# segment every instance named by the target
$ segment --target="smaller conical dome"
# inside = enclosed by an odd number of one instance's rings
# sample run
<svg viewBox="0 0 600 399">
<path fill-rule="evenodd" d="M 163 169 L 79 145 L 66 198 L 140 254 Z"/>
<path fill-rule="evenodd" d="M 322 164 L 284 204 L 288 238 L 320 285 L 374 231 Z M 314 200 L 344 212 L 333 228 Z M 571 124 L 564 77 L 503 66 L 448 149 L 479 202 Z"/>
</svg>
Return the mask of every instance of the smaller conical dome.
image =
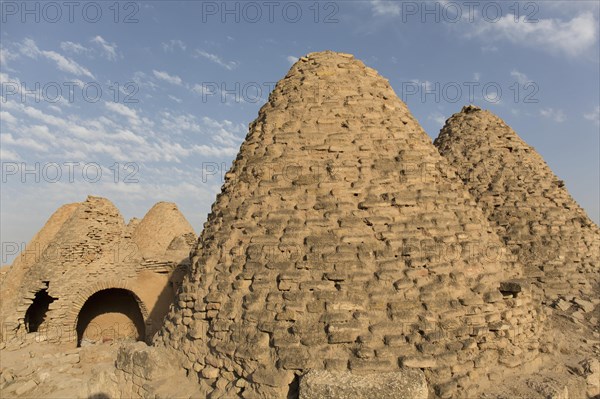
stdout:
<svg viewBox="0 0 600 399">
<path fill-rule="evenodd" d="M 16 298 L 16 291 L 22 283 L 24 278 L 32 266 L 39 260 L 39 256 L 52 242 L 65 223 L 80 205 L 80 203 L 73 203 L 63 205 L 54 212 L 44 225 L 35 235 L 27 245 L 24 251 L 15 258 L 11 266 L 7 271 L 1 282 L 0 291 L 2 293 L 1 310 L 3 316 L 7 313 L 5 310 L 13 306 Z"/>
<path fill-rule="evenodd" d="M 598 228 L 569 194 L 563 181 L 559 180 L 540 155 L 517 135 L 501 118 L 486 110 L 470 105 L 448 119 L 434 143 L 440 152 L 456 169 L 496 230 L 525 266 L 525 276 L 542 280 L 545 294 L 552 299 L 557 295 L 571 293 L 577 295 L 581 292 L 596 297 L 593 285 L 598 283 L 600 236 Z"/>
<path fill-rule="evenodd" d="M 140 254 L 145 257 L 158 256 L 163 256 L 175 238 L 185 236 L 194 235 L 194 231 L 192 227 L 179 210 L 176 204 L 168 202 L 159 202 L 153 206 L 138 224 L 133 233 L 132 237 L 139 250 Z M 190 248 L 187 246 L 186 251 Z"/>
</svg>

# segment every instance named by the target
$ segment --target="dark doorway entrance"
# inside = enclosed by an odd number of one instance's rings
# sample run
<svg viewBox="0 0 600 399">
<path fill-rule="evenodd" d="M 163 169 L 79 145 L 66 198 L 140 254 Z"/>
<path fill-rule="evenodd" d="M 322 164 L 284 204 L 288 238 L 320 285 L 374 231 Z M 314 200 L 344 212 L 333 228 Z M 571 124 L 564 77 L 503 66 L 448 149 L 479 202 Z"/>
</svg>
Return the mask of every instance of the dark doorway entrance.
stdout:
<svg viewBox="0 0 600 399">
<path fill-rule="evenodd" d="M 50 304 L 57 299 L 50 296 L 47 291 L 48 289 L 48 282 L 45 281 L 46 287 L 36 293 L 32 304 L 28 308 L 25 315 L 25 324 L 27 332 L 37 332 L 44 321 Z"/>
<path fill-rule="evenodd" d="M 89 297 L 79 312 L 77 323 L 78 346 L 81 346 L 82 342 L 97 343 L 123 339 L 145 340 L 145 329 L 144 320 L 136 296 L 130 290 L 114 288 L 99 291 Z"/>
</svg>

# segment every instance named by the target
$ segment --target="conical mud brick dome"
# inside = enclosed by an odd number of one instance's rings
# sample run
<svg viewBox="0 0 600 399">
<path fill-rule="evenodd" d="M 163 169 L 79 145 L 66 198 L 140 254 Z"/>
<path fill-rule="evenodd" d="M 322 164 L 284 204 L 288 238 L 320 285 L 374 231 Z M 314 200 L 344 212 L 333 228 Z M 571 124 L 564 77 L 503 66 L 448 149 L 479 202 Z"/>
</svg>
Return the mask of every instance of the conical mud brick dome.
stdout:
<svg viewBox="0 0 600 399">
<path fill-rule="evenodd" d="M 44 227 L 28 245 L 26 250 L 16 258 L 2 287 L 3 293 L 3 300 L 7 305 L 2 308 L 3 322 L 8 326 L 5 330 L 24 327 L 28 322 L 26 313 L 36 301 L 36 295 L 44 291 L 52 300 L 48 314 L 42 318 L 44 324 L 50 324 L 55 326 L 53 333 L 60 335 L 63 340 L 70 340 L 69 328 L 76 316 L 67 315 L 73 302 L 69 297 L 75 296 L 82 278 L 77 278 L 81 274 L 93 274 L 92 267 L 104 258 L 112 260 L 112 247 L 119 239 L 125 226 L 118 209 L 107 199 L 89 196 L 85 202 L 65 205 L 55 212 Z M 11 285 L 15 291 L 10 290 Z"/>
<path fill-rule="evenodd" d="M 385 79 L 350 55 L 323 51 L 301 58 L 278 84 L 253 123 L 210 214 L 192 260 L 192 269 L 158 339 L 185 356 L 184 368 L 198 376 L 203 387 L 218 397 L 285 397 L 294 387 L 294 377 L 310 370 L 347 370 L 356 374 L 412 368 L 423 369 L 440 394 L 446 397 L 462 392 L 477 375 L 485 375 L 500 362 L 514 366 L 534 356 L 536 320 L 526 291 L 499 289 L 501 281 L 518 275 L 521 267 L 506 260 L 502 245 L 464 186 Z"/>
<path fill-rule="evenodd" d="M 174 203 L 160 202 L 153 206 L 135 228 L 132 234 L 132 239 L 136 246 L 138 251 L 147 256 L 163 256 L 167 250 L 182 248 L 184 252 L 189 250 L 196 238 L 192 227 Z M 174 237 L 178 238 L 182 242 L 173 242 Z"/>
<path fill-rule="evenodd" d="M 66 221 L 71 217 L 78 207 L 79 203 L 73 203 L 64 205 L 54 212 L 45 224 L 43 228 L 33 237 L 21 255 L 16 258 L 6 274 L 4 280 L 0 282 L 2 291 L 0 305 L 0 319 L 4 322 L 4 317 L 8 314 L 14 311 L 17 306 L 18 292 L 26 279 L 28 279 L 32 272 L 32 268 L 39 260 L 41 255 L 49 246 L 53 244 L 57 234 L 61 229 Z"/>
<path fill-rule="evenodd" d="M 155 205 L 141 221 L 126 225 L 121 214 L 114 204 L 105 198 L 89 196 L 84 202 L 66 205 L 58 209 L 13 263 L 0 284 L 1 301 L 0 318 L 3 328 L 1 336 L 17 340 L 23 338 L 49 341 L 77 345 L 85 338 L 87 343 L 107 338 L 132 338 L 149 341 L 159 328 L 176 292 L 175 286 L 189 266 L 188 255 L 196 234 L 175 204 L 162 202 Z"/>
<path fill-rule="evenodd" d="M 518 255 L 525 267 L 524 272 L 527 277 L 536 278 L 540 281 L 547 297 L 554 299 L 558 294 L 592 297 L 586 299 L 595 299 L 599 296 L 598 284 L 600 277 L 600 234 L 598 228 L 569 194 L 562 181 L 557 178 L 535 149 L 528 145 L 502 120 L 492 113 L 469 105 L 447 121 L 435 143 L 441 153 L 456 169 L 468 188 L 509 248 Z"/>
</svg>

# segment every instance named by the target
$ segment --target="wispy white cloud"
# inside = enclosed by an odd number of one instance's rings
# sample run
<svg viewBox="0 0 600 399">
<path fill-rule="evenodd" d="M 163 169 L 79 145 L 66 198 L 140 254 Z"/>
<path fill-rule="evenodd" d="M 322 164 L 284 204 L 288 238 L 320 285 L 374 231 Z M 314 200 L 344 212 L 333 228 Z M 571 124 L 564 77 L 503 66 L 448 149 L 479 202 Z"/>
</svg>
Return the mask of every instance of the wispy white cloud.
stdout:
<svg viewBox="0 0 600 399">
<path fill-rule="evenodd" d="M 223 67 L 228 70 L 232 70 L 238 67 L 238 63 L 235 61 L 224 61 L 220 56 L 201 50 L 195 50 L 195 58 L 202 57 L 218 65 Z"/>
<path fill-rule="evenodd" d="M 422 90 L 429 92 L 429 91 L 433 90 L 434 86 L 435 85 L 431 82 L 427 80 L 413 79 L 411 79 L 410 82 L 414 83 L 420 86 Z"/>
<path fill-rule="evenodd" d="M 137 111 L 123 104 L 112 102 L 105 102 L 106 108 L 113 112 L 126 117 L 130 119 L 131 122 L 139 123 L 139 119 Z"/>
<path fill-rule="evenodd" d="M 177 97 L 172 95 L 168 95 L 168 98 L 178 103 L 182 103 L 183 101 L 183 100 Z"/>
<path fill-rule="evenodd" d="M 65 57 L 60 54 L 53 51 L 42 51 L 42 53 L 45 57 L 54 61 L 59 69 L 65 72 L 71 73 L 78 76 L 86 76 L 95 79 L 94 75 L 86 68 L 80 65 L 74 61 Z"/>
<path fill-rule="evenodd" d="M 137 71 L 133 74 L 132 78 L 133 82 L 137 85 L 137 87 L 141 89 L 142 88 L 146 89 L 146 91 L 152 91 L 156 90 L 158 86 L 155 84 L 147 74 L 141 71 Z"/>
<path fill-rule="evenodd" d="M 12 52 L 5 48 L 1 46 L 0 47 L 0 65 L 6 67 L 9 61 L 13 60 L 18 58 L 20 56 L 16 53 Z"/>
<path fill-rule="evenodd" d="M 0 111 L 0 120 L 3 122 L 10 124 L 16 124 L 17 122 L 17 120 L 13 115 L 6 111 Z"/>
<path fill-rule="evenodd" d="M 104 56 L 108 59 L 112 61 L 116 60 L 117 56 L 117 51 L 116 53 L 117 45 L 114 43 L 109 43 L 101 36 L 97 35 L 90 41 L 93 43 L 99 45 L 101 49 Z"/>
<path fill-rule="evenodd" d="M 469 31 L 465 36 L 480 38 L 487 41 L 494 40 L 505 40 L 514 44 L 543 50 L 553 54 L 564 55 L 571 57 L 576 57 L 593 50 L 598 40 L 597 33 L 598 22 L 592 12 L 587 11 L 580 14 L 569 20 L 564 20 L 552 18 L 540 19 L 535 23 L 528 21 L 526 15 L 518 18 L 511 14 L 505 15 L 493 24 L 482 19 L 477 22 L 474 27 L 469 26 Z"/>
<path fill-rule="evenodd" d="M 19 147 L 38 153 L 43 151 L 54 159 L 79 159 L 88 161 L 103 156 L 118 161 L 137 159 L 146 162 L 171 162 L 180 163 L 189 156 L 214 157 L 230 157 L 235 155 L 242 140 L 246 127 L 242 124 L 235 124 L 229 121 L 219 121 L 208 118 L 197 119 L 194 115 L 171 111 L 163 111 L 152 119 L 144 116 L 141 110 L 137 110 L 120 103 L 105 102 L 103 109 L 108 117 L 103 115 L 92 118 L 82 118 L 74 114 L 68 114 L 58 117 L 31 106 L 26 105 L 10 99 L 3 106 L 2 123 L 10 126 L 10 132 L 1 137 L 3 147 L 18 154 Z M 166 130 L 181 134 L 175 135 L 163 135 Z"/>
<path fill-rule="evenodd" d="M 522 85 L 527 83 L 531 81 L 527 75 L 514 69 L 510 72 L 510 76 L 514 77 L 518 83 Z"/>
<path fill-rule="evenodd" d="M 290 65 L 294 64 L 295 63 L 299 60 L 299 58 L 295 56 L 290 56 L 292 55 L 288 56 L 287 55 L 286 59 Z"/>
<path fill-rule="evenodd" d="M 555 121 L 553 122 L 561 123 L 566 121 L 566 116 L 562 110 L 560 109 L 547 108 L 545 109 L 541 109 L 539 114 L 543 117 Z"/>
<path fill-rule="evenodd" d="M 21 44 L 20 42 L 19 50 L 22 54 L 28 57 L 33 58 L 37 58 L 37 57 L 41 52 L 37 46 L 34 40 L 29 38 L 25 38 Z"/>
<path fill-rule="evenodd" d="M 583 115 L 585 119 L 589 120 L 595 123 L 596 125 L 600 126 L 600 106 L 597 106 L 595 109 L 590 112 Z"/>
<path fill-rule="evenodd" d="M 172 132 L 181 133 L 187 132 L 198 133 L 202 131 L 202 127 L 198 124 L 196 119 L 193 115 L 185 114 L 177 114 L 167 111 L 163 111 L 160 116 L 161 117 L 160 122 L 165 128 L 169 128 Z"/>
<path fill-rule="evenodd" d="M 0 148 L 0 160 L 4 162 L 9 161 L 21 161 L 21 158 L 17 152 L 15 151 L 4 148 Z"/>
<path fill-rule="evenodd" d="M 377 0 L 371 0 L 370 2 L 373 14 L 376 16 L 396 16 L 400 15 L 401 11 L 401 3 L 393 1 Z"/>
<path fill-rule="evenodd" d="M 218 121 L 209 117 L 203 117 L 199 120 L 193 115 L 185 113 L 178 113 L 165 111 L 160 114 L 160 124 L 164 129 L 168 129 L 172 132 L 180 134 L 193 134 L 199 137 L 201 136 L 207 138 L 217 146 L 227 148 L 237 148 L 241 143 L 245 134 L 246 127 L 242 124 L 237 124 L 227 120 Z"/>
<path fill-rule="evenodd" d="M 498 47 L 491 45 L 483 45 L 485 46 L 481 46 L 481 49 L 482 53 L 494 53 L 499 51 Z"/>
<path fill-rule="evenodd" d="M 58 113 L 62 113 L 62 112 L 61 108 L 55 105 L 49 105 L 48 108 Z"/>
<path fill-rule="evenodd" d="M 201 95 L 212 95 L 213 93 L 204 85 L 198 84 L 194 84 L 194 85 L 191 90 L 195 93 Z"/>
<path fill-rule="evenodd" d="M 447 118 L 442 114 L 441 113 L 436 111 L 437 112 L 434 112 L 428 116 L 428 120 L 431 120 L 441 127 L 442 126 L 444 125 Z"/>
<path fill-rule="evenodd" d="M 183 81 L 179 76 L 175 75 L 171 75 L 165 71 L 161 71 L 153 70 L 153 74 L 156 78 L 167 82 L 175 85 L 179 85 L 179 86 L 183 85 Z"/>
<path fill-rule="evenodd" d="M 5 133 L 0 135 L 0 140 L 4 146 L 14 146 L 23 148 L 28 151 L 31 151 L 37 153 L 43 153 L 48 151 L 48 148 L 40 143 L 39 141 L 35 140 L 30 137 L 15 137 L 9 133 Z"/>
<path fill-rule="evenodd" d="M 245 132 L 245 126 L 241 124 L 235 124 L 228 120 L 218 121 L 208 117 L 203 117 L 202 120 L 203 124 L 211 131 L 211 137 L 216 143 L 231 147 L 236 147 L 240 145 L 243 139 L 240 135 Z"/>
<path fill-rule="evenodd" d="M 86 76 L 95 79 L 94 75 L 90 71 L 73 60 L 53 51 L 40 50 L 33 39 L 27 38 L 23 42 L 20 48 L 21 53 L 26 56 L 32 58 L 37 58 L 38 56 L 42 56 L 50 60 L 54 61 L 58 69 L 72 74 L 78 76 Z"/>
<path fill-rule="evenodd" d="M 170 41 L 162 43 L 162 47 L 165 52 L 172 52 L 176 50 L 177 49 L 183 51 L 187 50 L 187 46 L 183 41 L 179 40 L 170 40 Z"/>
<path fill-rule="evenodd" d="M 69 41 L 65 41 L 60 43 L 60 48 L 64 51 L 77 54 L 83 54 L 88 53 L 92 50 L 84 46 L 79 43 L 77 43 Z"/>
</svg>

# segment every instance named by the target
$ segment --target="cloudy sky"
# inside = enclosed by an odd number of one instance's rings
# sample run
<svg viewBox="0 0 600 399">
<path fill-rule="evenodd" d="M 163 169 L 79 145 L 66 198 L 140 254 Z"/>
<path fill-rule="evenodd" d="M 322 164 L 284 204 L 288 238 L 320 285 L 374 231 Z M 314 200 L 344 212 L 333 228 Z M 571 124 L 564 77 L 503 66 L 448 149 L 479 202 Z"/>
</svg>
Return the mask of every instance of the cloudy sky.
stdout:
<svg viewBox="0 0 600 399">
<path fill-rule="evenodd" d="M 126 218 L 141 217 L 157 201 L 175 201 L 198 233 L 251 122 L 277 80 L 281 79 L 295 59 L 309 52 L 329 49 L 352 53 L 386 77 L 433 139 L 447 118 L 467 103 L 474 103 L 499 115 L 538 150 L 595 222 L 600 221 L 600 122 L 599 1 L 487 2 L 391 2 L 374 0 L 370 1 L 244 2 L 76 2 L 71 6 L 60 2 L 1 2 L 0 82 L 2 92 L 0 118 L 2 175 L 1 206 L 2 264 L 12 261 L 7 245 L 26 243 L 61 204 L 82 201 L 89 194 L 107 197 L 116 204 Z"/>
</svg>

